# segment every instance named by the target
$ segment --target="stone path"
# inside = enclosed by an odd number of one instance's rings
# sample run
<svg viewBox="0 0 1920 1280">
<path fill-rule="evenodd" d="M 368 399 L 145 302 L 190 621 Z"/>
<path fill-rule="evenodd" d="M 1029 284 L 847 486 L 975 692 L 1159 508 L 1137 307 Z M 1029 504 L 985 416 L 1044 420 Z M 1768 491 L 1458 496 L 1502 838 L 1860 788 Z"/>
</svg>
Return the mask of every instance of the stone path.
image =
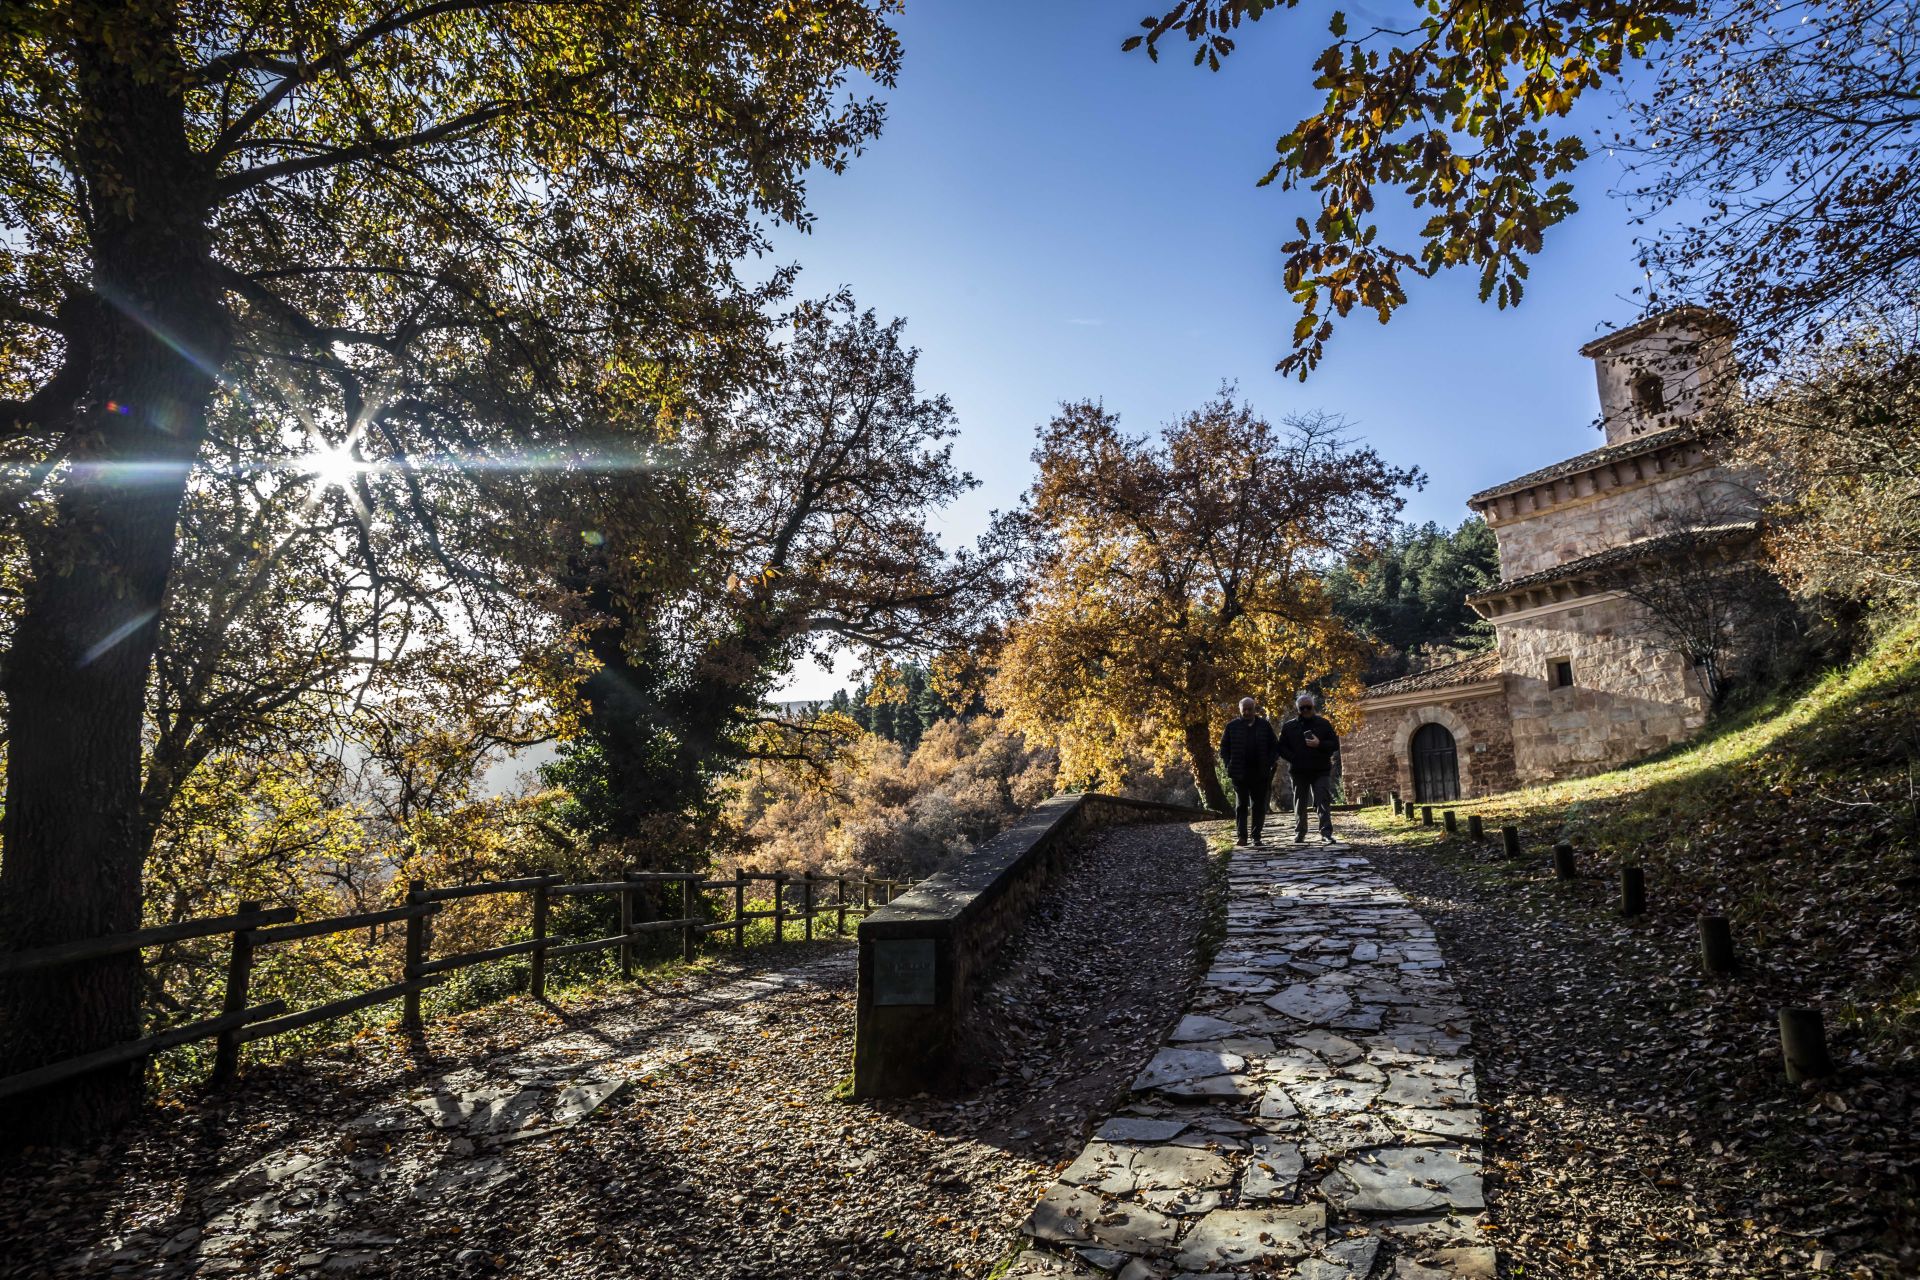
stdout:
<svg viewBox="0 0 1920 1280">
<path fill-rule="evenodd" d="M 66 1258 L 60 1271 L 97 1274 L 232 1276 L 393 1274 L 385 1257 L 402 1233 L 366 1225 L 368 1210 L 385 1220 L 392 1205 L 457 1212 L 517 1177 L 512 1151 L 557 1139 L 638 1084 L 751 1033 L 764 996 L 828 986 L 845 972 L 851 954 L 848 950 L 716 985 L 677 1007 L 684 1025 L 662 1032 L 655 1007 L 640 1000 L 582 1024 L 568 1025 L 504 1054 L 477 1055 L 380 1107 L 289 1141 L 199 1192 L 170 1217 L 165 1234 L 137 1232 Z M 448 1249 L 452 1263 L 486 1270 L 488 1260 L 483 1250 Z M 262 1254 L 288 1253 L 291 1263 L 263 1267 Z"/>
<path fill-rule="evenodd" d="M 1286 846 L 1270 850 L 1237 850 L 1232 860 L 1226 938 L 1192 1006 L 1134 1082 L 1132 1095 L 1046 1193 L 1022 1228 L 1030 1243 L 1006 1280 L 1290 1275 L 1306 1280 L 1492 1280 L 1495 1254 L 1482 1234 L 1481 1128 L 1467 1022 L 1428 926 L 1364 858 L 1341 846 Z"/>
</svg>

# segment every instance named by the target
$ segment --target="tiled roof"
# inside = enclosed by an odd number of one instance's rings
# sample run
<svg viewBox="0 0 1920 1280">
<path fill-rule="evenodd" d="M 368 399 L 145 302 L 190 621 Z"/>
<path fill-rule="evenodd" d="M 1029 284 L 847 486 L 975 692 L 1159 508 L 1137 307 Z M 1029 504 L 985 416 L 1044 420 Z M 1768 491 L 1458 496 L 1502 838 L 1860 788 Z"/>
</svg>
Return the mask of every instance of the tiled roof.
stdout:
<svg viewBox="0 0 1920 1280">
<path fill-rule="evenodd" d="M 1497 650 L 1490 649 L 1471 657 L 1370 686 L 1363 692 L 1362 699 L 1394 694 L 1441 689 L 1472 683 L 1491 678 L 1500 672 L 1500 656 Z"/>
<path fill-rule="evenodd" d="M 1706 428 L 1696 423 L 1688 423 L 1587 452 L 1472 495 L 1467 501 L 1471 507 L 1504 495 L 1632 457 L 1648 453 L 1707 434 Z"/>
<path fill-rule="evenodd" d="M 1488 599 L 1523 589 L 1591 575 L 1596 572 L 1656 557 L 1673 550 L 1699 548 L 1737 541 L 1754 535 L 1759 527 L 1757 521 L 1743 521 L 1676 531 L 1634 541 L 1527 575 L 1503 581 L 1490 589 L 1468 596 L 1469 601 Z"/>
<path fill-rule="evenodd" d="M 1732 331 L 1734 325 L 1725 317 L 1701 306 L 1685 305 L 1655 314 L 1589 341 L 1579 349 L 1579 354 L 1590 358 L 1624 342 L 1679 324 L 1691 324 L 1709 334 L 1718 334 Z"/>
</svg>

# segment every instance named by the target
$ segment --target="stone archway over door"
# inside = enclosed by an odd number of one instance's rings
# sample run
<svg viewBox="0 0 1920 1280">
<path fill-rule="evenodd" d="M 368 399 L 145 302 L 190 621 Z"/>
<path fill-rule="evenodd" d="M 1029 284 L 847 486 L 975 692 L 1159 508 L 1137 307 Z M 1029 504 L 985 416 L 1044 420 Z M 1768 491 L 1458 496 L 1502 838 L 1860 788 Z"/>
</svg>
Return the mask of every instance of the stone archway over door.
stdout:
<svg viewBox="0 0 1920 1280">
<path fill-rule="evenodd" d="M 1461 794 L 1457 744 L 1453 734 L 1442 724 L 1430 722 L 1423 725 L 1411 736 L 1410 749 L 1415 799 L 1422 803 L 1434 803 L 1460 799 Z"/>
</svg>

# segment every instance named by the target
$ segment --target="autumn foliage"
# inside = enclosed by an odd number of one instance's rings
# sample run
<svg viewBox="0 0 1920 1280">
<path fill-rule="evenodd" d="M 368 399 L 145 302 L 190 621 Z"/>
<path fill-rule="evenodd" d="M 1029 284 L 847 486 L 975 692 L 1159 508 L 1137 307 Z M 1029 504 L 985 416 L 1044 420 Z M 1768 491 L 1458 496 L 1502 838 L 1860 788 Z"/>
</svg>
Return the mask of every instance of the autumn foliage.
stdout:
<svg viewBox="0 0 1920 1280">
<path fill-rule="evenodd" d="M 1336 699 L 1355 692 L 1362 644 L 1324 598 L 1323 575 L 1332 558 L 1383 538 L 1403 502 L 1398 492 L 1421 478 L 1344 439 L 1337 419 L 1303 416 L 1276 426 L 1227 391 L 1173 423 L 1157 438 L 1127 436 L 1116 416 L 1091 401 L 1070 405 L 1041 430 L 1030 502 L 1042 542 L 1023 617 L 1014 624 L 989 694 L 1012 728 L 1059 750 L 1064 782 L 1107 786 L 1133 752 L 1166 763 L 1184 755 L 1209 806 L 1225 807 L 1211 742 L 1233 703 L 1248 693 L 1277 709 L 1299 688 L 1312 687 Z"/>
</svg>

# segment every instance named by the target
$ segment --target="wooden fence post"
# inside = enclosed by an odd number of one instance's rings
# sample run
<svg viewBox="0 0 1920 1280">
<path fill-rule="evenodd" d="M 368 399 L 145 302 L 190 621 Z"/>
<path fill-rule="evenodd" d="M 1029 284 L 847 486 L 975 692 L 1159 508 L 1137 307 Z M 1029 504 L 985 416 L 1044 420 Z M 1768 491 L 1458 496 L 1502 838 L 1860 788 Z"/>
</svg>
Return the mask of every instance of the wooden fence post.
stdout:
<svg viewBox="0 0 1920 1280">
<path fill-rule="evenodd" d="M 252 965 L 253 947 L 246 930 L 235 930 L 233 934 L 222 1013 L 230 1014 L 246 1010 Z M 238 1070 L 241 1028 L 233 1028 L 218 1034 L 212 1080 L 215 1085 L 224 1085 L 232 1081 Z M 260 910 L 262 903 L 252 900 L 245 900 L 238 903 L 237 914 L 247 914 Z"/>
<path fill-rule="evenodd" d="M 1401 796 L 1396 792 L 1391 795 L 1392 813 L 1397 817 L 1402 815 L 1403 809 L 1403 804 Z"/>
<path fill-rule="evenodd" d="M 1644 870 L 1639 865 L 1625 865 L 1620 869 L 1621 901 L 1621 915 L 1630 918 L 1644 914 L 1646 908 Z"/>
<path fill-rule="evenodd" d="M 1701 914 L 1698 919 L 1698 925 L 1703 969 L 1708 975 L 1720 976 L 1732 974 L 1737 966 L 1728 917 L 1720 915 Z"/>
<path fill-rule="evenodd" d="M 697 878 L 691 877 L 682 881 L 682 961 L 691 964 L 696 957 L 696 927 Z"/>
<path fill-rule="evenodd" d="M 633 870 L 625 866 L 622 870 L 622 879 L 629 882 L 629 887 L 618 892 L 619 930 L 625 939 L 619 948 L 622 979 L 631 979 L 633 967 L 633 928 L 634 922 L 632 878 Z"/>
<path fill-rule="evenodd" d="M 1477 842 L 1484 840 L 1484 827 L 1482 815 L 1475 813 L 1468 816 L 1468 839 Z"/>
<path fill-rule="evenodd" d="M 736 949 L 745 950 L 745 899 L 746 873 L 743 868 L 736 868 L 734 880 L 734 913 L 735 921 L 734 930 Z"/>
<path fill-rule="evenodd" d="M 1434 826 L 1434 814 L 1432 806 L 1422 806 L 1421 811 L 1421 824 L 1428 827 Z"/>
<path fill-rule="evenodd" d="M 427 961 L 429 947 L 428 930 L 431 917 L 424 913 L 407 918 L 405 926 L 405 958 L 403 977 L 410 983 L 422 976 L 419 970 Z M 410 1031 L 420 1031 L 423 1026 L 420 993 L 414 990 L 403 997 L 403 1026 Z M 426 900 L 426 887 L 423 879 L 411 879 L 405 901 L 410 906 L 423 906 Z"/>
<path fill-rule="evenodd" d="M 804 939 L 810 942 L 813 938 L 814 892 L 815 875 L 811 867 L 803 875 L 803 897 Z"/>
<path fill-rule="evenodd" d="M 1443 823 L 1449 837 L 1458 833 L 1458 822 L 1456 810 L 1448 809 L 1443 811 Z"/>
<path fill-rule="evenodd" d="M 836 878 L 837 918 L 836 935 L 844 935 L 846 931 L 847 907 L 846 891 L 847 887 L 845 875 L 841 875 Z"/>
<path fill-rule="evenodd" d="M 1827 1045 L 1822 1013 L 1816 1008 L 1782 1008 L 1778 1015 L 1779 1032 L 1786 1075 L 1791 1084 L 1832 1075 L 1834 1068 Z"/>
<path fill-rule="evenodd" d="M 784 931 L 785 915 L 784 894 L 786 875 L 785 871 L 774 872 L 774 908 L 775 944 L 784 942 Z"/>
<path fill-rule="evenodd" d="M 545 997 L 546 938 L 548 921 L 549 898 L 547 885 L 543 883 L 534 887 L 532 891 L 532 922 L 533 940 L 530 989 L 532 997 L 542 1001 Z"/>
<path fill-rule="evenodd" d="M 1506 857 L 1516 859 L 1520 857 L 1522 852 L 1519 828 L 1513 825 L 1506 825 L 1501 828 L 1504 852 Z"/>
</svg>

